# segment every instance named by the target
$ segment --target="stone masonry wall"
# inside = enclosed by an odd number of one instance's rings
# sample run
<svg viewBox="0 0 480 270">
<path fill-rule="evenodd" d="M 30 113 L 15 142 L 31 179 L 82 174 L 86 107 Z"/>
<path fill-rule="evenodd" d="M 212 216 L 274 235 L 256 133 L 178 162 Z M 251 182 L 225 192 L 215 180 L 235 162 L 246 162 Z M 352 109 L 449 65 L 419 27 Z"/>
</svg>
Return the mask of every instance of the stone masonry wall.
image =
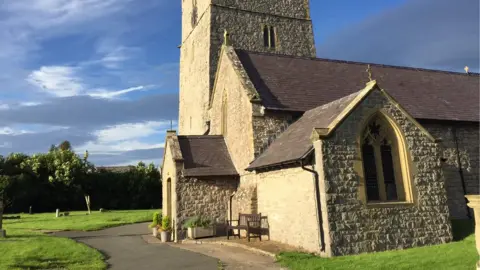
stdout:
<svg viewBox="0 0 480 270">
<path fill-rule="evenodd" d="M 241 79 L 237 74 L 227 54 L 222 57 L 222 63 L 220 63 L 220 72 L 218 77 L 212 104 L 210 111 L 210 135 L 223 135 L 225 139 L 230 155 L 235 166 L 240 175 L 244 174 L 244 170 L 254 158 L 253 145 L 252 110 L 252 103 L 247 95 L 247 91 L 242 84 Z M 222 107 L 225 95 L 227 102 L 227 130 L 225 134 L 222 134 Z"/>
<path fill-rule="evenodd" d="M 257 157 L 266 150 L 271 143 L 284 131 L 288 128 L 288 127 L 293 121 L 293 115 L 286 113 L 267 113 L 262 116 L 253 116 L 253 123 L 254 145 L 255 158 Z"/>
<path fill-rule="evenodd" d="M 179 167 L 173 159 L 171 152 L 171 146 L 167 143 L 165 148 L 165 152 L 163 164 L 161 173 L 162 179 L 162 211 L 163 215 L 170 215 L 175 218 L 177 209 L 176 208 L 176 197 L 175 190 L 177 175 L 179 175 Z M 170 198 L 167 193 L 168 187 L 168 180 L 170 180 L 171 190 Z M 168 210 L 166 210 L 170 208 L 171 212 L 170 214 Z"/>
<path fill-rule="evenodd" d="M 210 9 L 207 9 L 203 19 L 199 21 L 195 28 L 183 42 L 180 51 L 180 76 L 179 119 L 179 135 L 202 135 L 206 130 L 207 112 L 210 95 L 209 91 L 210 87 L 210 80 L 211 68 L 209 64 L 210 54 L 210 20 L 208 19 L 211 15 Z"/>
<path fill-rule="evenodd" d="M 319 160 L 323 160 L 321 165 L 325 188 L 326 214 L 327 218 L 330 255 L 335 256 L 406 248 L 445 243 L 452 240 L 451 228 L 444 177 L 441 167 L 441 152 L 439 146 L 427 138 L 422 131 L 409 120 L 376 89 L 354 111 L 339 127 L 330 138 L 321 141 L 321 149 L 316 149 L 322 156 Z M 409 151 L 412 162 L 412 177 L 415 202 L 412 204 L 386 205 L 365 205 L 359 197 L 359 183 L 361 177 L 354 168 L 355 161 L 361 159 L 357 138 L 361 123 L 376 109 L 382 109 L 387 112 L 398 125 L 405 136 L 406 146 Z"/>
<path fill-rule="evenodd" d="M 257 12 L 289 17 L 303 19 L 309 18 L 309 0 L 258 0 L 254 1 L 236 0 L 211 0 L 213 4 L 218 5 L 234 8 L 245 10 L 249 10 Z"/>
<path fill-rule="evenodd" d="M 308 3 L 304 0 L 289 1 L 285 0 L 279 1 L 270 0 L 256 1 L 238 1 L 217 0 L 230 7 L 219 5 L 209 5 L 206 0 L 186 0 L 182 3 L 183 13 L 183 34 L 181 50 L 180 71 L 180 105 L 179 134 L 184 135 L 194 134 L 198 135 L 205 132 L 208 119 L 207 109 L 210 96 L 214 83 L 221 46 L 224 41 L 224 31 L 227 30 L 230 34 L 230 41 L 235 48 L 256 51 L 277 53 L 290 55 L 316 57 L 312 21 L 307 19 Z M 275 50 L 264 47 L 263 36 L 263 27 L 266 23 L 275 27 L 277 39 Z M 300 19 L 300 13 L 305 14 L 304 19 Z M 274 15 L 261 12 L 276 12 Z M 293 14 L 298 17 L 286 17 Z M 232 8 L 232 6 L 238 7 L 243 9 Z M 197 24 L 192 24 L 193 20 Z"/>
<path fill-rule="evenodd" d="M 258 207 L 257 184 L 257 175 L 253 173 L 248 173 L 241 176 L 239 186 L 233 198 L 232 203 L 232 215 L 233 219 L 237 219 L 239 213 L 251 214 L 252 213 L 258 213 Z"/>
<path fill-rule="evenodd" d="M 258 196 L 258 212 L 264 216 L 268 216 L 268 221 L 270 228 L 270 235 L 272 240 L 298 247 L 310 252 L 320 253 L 320 235 L 317 207 L 315 198 L 314 179 L 313 174 L 298 167 L 273 171 L 258 174 L 257 194 Z"/>
<path fill-rule="evenodd" d="M 266 52 L 308 57 L 316 57 L 316 51 L 314 39 L 312 21 L 310 20 L 302 20 L 293 18 L 276 16 L 264 13 L 251 12 L 218 6 L 211 7 L 212 13 L 211 38 L 211 49 L 210 64 L 212 65 L 211 74 L 211 79 L 212 85 L 214 78 L 217 64 L 225 30 L 229 31 L 230 40 L 230 44 L 237 49 L 241 49 L 258 52 Z M 275 27 L 277 43 L 275 49 L 265 48 L 264 41 L 263 28 L 266 24 Z M 290 3 L 290 7 L 296 7 L 297 4 Z M 283 12 L 287 12 L 287 6 Z M 250 4 L 256 1 L 249 1 Z"/>
<path fill-rule="evenodd" d="M 467 208 L 464 195 L 467 194 L 479 194 L 480 185 L 479 172 L 479 124 L 471 123 L 454 124 L 446 122 L 441 123 L 424 123 L 425 127 L 433 136 L 442 140 L 440 144 L 442 148 L 442 156 L 445 160 L 442 167 L 444 172 L 447 189 L 448 203 L 451 217 L 457 219 L 462 219 L 467 218 Z M 460 167 L 462 170 L 466 189 L 464 193 L 460 172 Z M 458 142 L 458 152 L 455 140 L 454 131 L 456 134 L 456 139 Z M 461 167 L 459 165 L 458 158 L 460 156 Z"/>
<path fill-rule="evenodd" d="M 201 178 L 179 177 L 177 181 L 176 189 L 177 199 L 177 207 L 176 226 L 178 230 L 182 230 L 182 226 L 187 219 L 200 214 L 208 217 L 220 224 L 224 224 L 228 216 L 228 206 L 230 196 L 236 191 L 238 184 L 238 177 L 211 177 Z"/>
</svg>

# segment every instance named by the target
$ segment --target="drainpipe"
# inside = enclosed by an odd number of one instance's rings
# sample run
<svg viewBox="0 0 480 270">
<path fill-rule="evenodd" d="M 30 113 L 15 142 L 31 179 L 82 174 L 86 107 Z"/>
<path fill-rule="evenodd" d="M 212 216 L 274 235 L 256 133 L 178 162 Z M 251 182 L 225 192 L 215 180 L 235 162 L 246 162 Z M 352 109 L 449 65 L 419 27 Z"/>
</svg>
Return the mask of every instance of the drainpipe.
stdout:
<svg viewBox="0 0 480 270">
<path fill-rule="evenodd" d="M 317 215 L 319 219 L 320 240 L 321 246 L 321 252 L 325 252 L 324 229 L 323 231 L 323 218 L 321 208 L 320 194 L 319 185 L 319 177 L 317 171 L 310 169 L 305 167 L 305 166 L 302 159 L 300 162 L 302 170 L 304 170 L 312 173 L 314 177 L 315 187 L 315 197 L 317 205 Z"/>
<path fill-rule="evenodd" d="M 229 200 L 229 205 L 230 203 L 229 211 L 230 223 L 232 219 L 232 204 L 233 198 L 236 193 L 237 192 L 234 192 L 230 195 Z"/>
<path fill-rule="evenodd" d="M 465 196 L 466 195 L 467 195 L 466 189 L 466 185 L 464 177 L 462 165 L 460 156 L 458 139 L 456 126 L 452 126 L 452 131 L 453 139 L 455 143 L 457 159 L 459 173 L 462 185 L 463 193 L 465 202 L 465 206 L 468 219 L 472 219 L 469 208 L 467 205 L 468 201 Z"/>
</svg>

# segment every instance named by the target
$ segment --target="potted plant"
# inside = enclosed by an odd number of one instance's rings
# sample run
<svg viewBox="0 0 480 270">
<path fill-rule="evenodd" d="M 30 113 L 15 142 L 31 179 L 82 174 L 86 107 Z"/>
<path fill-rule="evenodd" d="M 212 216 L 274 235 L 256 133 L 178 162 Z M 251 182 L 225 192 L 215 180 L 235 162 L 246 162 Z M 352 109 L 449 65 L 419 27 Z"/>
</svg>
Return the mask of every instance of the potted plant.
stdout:
<svg viewBox="0 0 480 270">
<path fill-rule="evenodd" d="M 194 239 L 207 237 L 211 237 L 216 235 L 215 228 L 215 226 L 213 226 L 213 222 L 208 218 L 200 216 L 196 216 L 188 219 L 183 226 L 184 228 L 188 229 L 188 233 L 187 231 L 188 238 Z"/>
<path fill-rule="evenodd" d="M 148 227 L 152 229 L 152 233 L 154 237 L 157 237 L 158 235 L 158 230 L 160 227 L 160 223 L 162 219 L 160 213 L 156 212 L 153 215 L 153 219 L 151 224 Z"/>
<path fill-rule="evenodd" d="M 171 218 L 168 216 L 163 216 L 160 229 L 161 231 L 161 241 L 164 242 L 170 242 L 171 240 L 171 229 L 172 231 L 171 224 Z"/>
</svg>

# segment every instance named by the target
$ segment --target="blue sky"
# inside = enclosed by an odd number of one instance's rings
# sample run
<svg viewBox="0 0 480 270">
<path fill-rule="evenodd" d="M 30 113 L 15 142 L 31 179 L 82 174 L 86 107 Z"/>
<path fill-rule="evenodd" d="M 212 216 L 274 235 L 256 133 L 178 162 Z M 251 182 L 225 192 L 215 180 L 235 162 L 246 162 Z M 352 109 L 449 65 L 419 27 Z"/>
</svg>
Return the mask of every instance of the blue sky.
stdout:
<svg viewBox="0 0 480 270">
<path fill-rule="evenodd" d="M 0 154 L 5 155 L 11 152 L 37 153 L 47 151 L 51 144 L 57 144 L 63 140 L 70 140 L 75 150 L 82 152 L 89 149 L 91 160 L 98 165 L 119 165 L 134 164 L 141 160 L 158 164 L 162 158 L 165 130 L 170 127 L 170 120 L 176 120 L 178 113 L 178 66 L 181 31 L 181 1 L 158 0 L 17 0 L 0 2 Z M 465 65 L 470 66 L 471 70 L 478 71 L 479 59 L 479 3 L 475 0 L 313 0 L 311 3 L 318 57 L 449 70 L 462 72 Z"/>
</svg>

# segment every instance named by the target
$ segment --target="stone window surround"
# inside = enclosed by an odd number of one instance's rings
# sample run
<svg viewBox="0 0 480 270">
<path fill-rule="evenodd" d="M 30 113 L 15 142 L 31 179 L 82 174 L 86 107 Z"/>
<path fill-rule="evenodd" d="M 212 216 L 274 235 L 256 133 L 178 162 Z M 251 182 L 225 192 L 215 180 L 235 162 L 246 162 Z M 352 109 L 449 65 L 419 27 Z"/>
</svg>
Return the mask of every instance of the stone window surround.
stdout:
<svg viewBox="0 0 480 270">
<path fill-rule="evenodd" d="M 372 109 L 369 113 L 367 118 L 360 123 L 357 139 L 357 154 L 356 161 L 354 165 L 355 170 L 360 177 L 358 195 L 361 202 L 369 208 L 382 207 L 406 207 L 415 206 L 416 199 L 414 195 L 413 177 L 413 173 L 412 169 L 414 166 L 408 150 L 404 135 L 399 126 L 389 114 L 389 113 L 382 109 Z M 398 148 L 398 162 L 394 162 L 397 171 L 401 171 L 401 179 L 405 193 L 405 199 L 401 201 L 379 201 L 367 202 L 365 176 L 363 166 L 362 150 L 363 138 L 363 132 L 367 126 L 375 117 L 379 117 L 387 122 L 397 138 Z M 380 176 L 377 177 L 380 181 Z"/>
<path fill-rule="evenodd" d="M 262 35 L 262 39 L 264 43 L 264 47 L 269 49 L 272 50 L 276 50 L 279 44 L 278 43 L 277 27 L 270 25 L 266 24 L 262 24 L 261 26 L 262 32 L 261 30 Z M 265 40 L 265 31 L 267 31 L 268 40 L 267 40 Z M 271 35 L 273 31 L 273 47 L 272 44 L 272 37 Z M 266 43 L 268 41 L 268 45 L 267 47 Z"/>
</svg>

